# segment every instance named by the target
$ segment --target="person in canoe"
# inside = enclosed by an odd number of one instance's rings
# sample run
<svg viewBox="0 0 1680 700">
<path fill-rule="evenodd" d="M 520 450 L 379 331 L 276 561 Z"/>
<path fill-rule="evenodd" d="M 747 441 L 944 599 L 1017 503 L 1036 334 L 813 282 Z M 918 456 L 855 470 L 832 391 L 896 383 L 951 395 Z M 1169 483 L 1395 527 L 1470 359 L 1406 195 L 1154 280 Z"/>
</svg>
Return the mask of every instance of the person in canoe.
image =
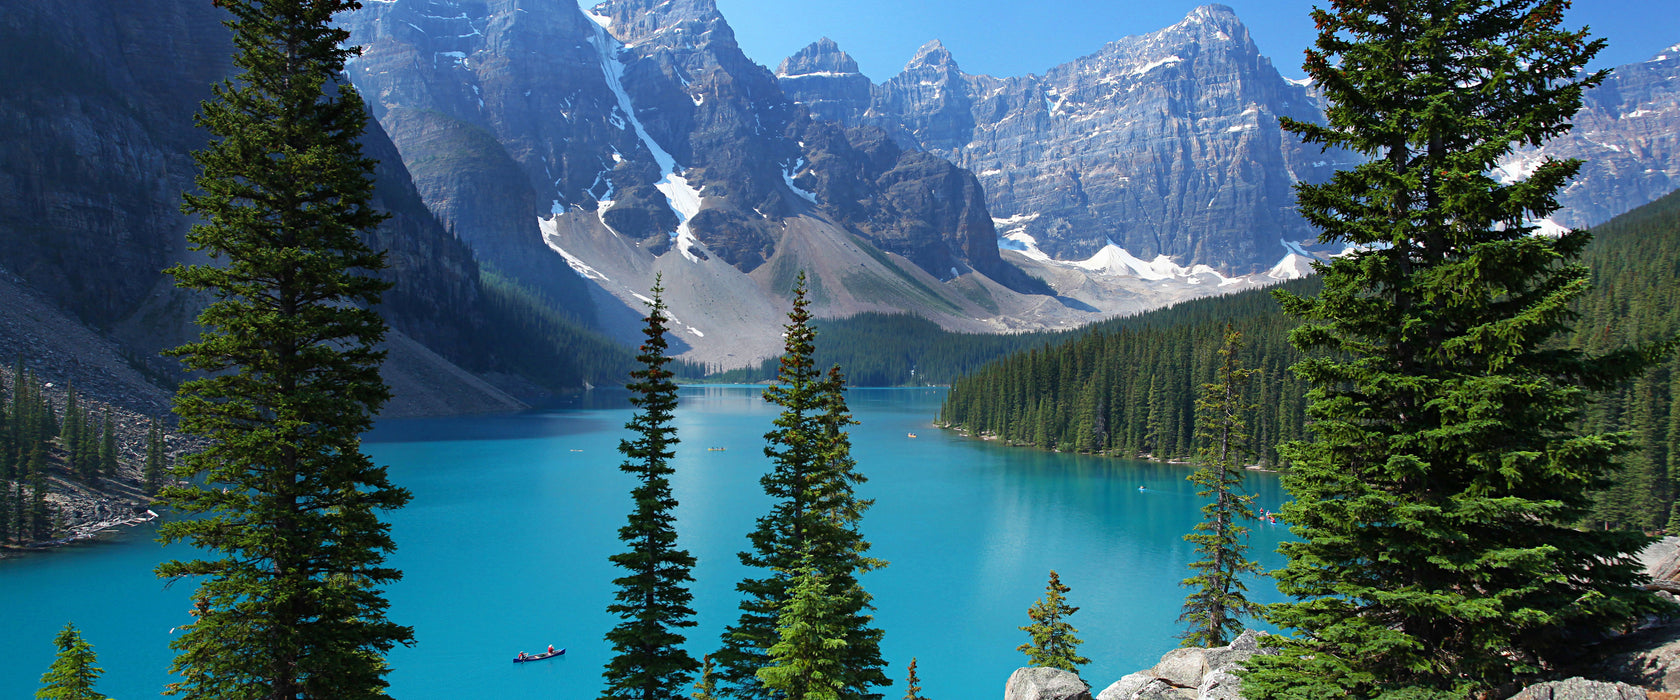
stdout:
<svg viewBox="0 0 1680 700">
<path fill-rule="evenodd" d="M 547 646 L 547 653 L 551 656 L 555 654 L 555 650 L 552 644 Z"/>
</svg>

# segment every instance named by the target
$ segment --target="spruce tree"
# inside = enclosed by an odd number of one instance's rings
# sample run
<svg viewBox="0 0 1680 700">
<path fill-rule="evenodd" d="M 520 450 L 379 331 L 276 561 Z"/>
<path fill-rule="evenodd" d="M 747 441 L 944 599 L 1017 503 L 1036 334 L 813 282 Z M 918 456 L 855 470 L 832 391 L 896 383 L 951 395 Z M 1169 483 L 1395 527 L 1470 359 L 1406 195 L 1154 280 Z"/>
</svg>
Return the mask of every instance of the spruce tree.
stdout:
<svg viewBox="0 0 1680 700">
<path fill-rule="evenodd" d="M 13 441 L 13 426 L 12 413 L 8 408 L 10 394 L 5 376 L 0 375 L 0 546 L 10 541 L 12 533 L 13 504 L 11 482 L 14 478 L 15 448 Z"/>
<path fill-rule="evenodd" d="M 808 555 L 791 575 L 789 598 L 778 611 L 777 638 L 767 651 L 767 664 L 755 672 L 763 685 L 787 700 L 839 700 L 846 681 L 846 635 L 836 608 L 842 598 L 833 594 L 825 578 Z"/>
<path fill-rule="evenodd" d="M 1582 230 L 1542 237 L 1531 223 L 1557 209 L 1556 193 L 1581 164 L 1547 158 L 1525 177 L 1496 179 L 1490 171 L 1518 145 L 1537 145 L 1567 130 L 1585 88 L 1598 84 L 1605 74 L 1579 72 L 1603 43 L 1560 27 L 1566 0 L 1379 2 L 1335 0 L 1312 14 L 1321 32 L 1305 68 L 1330 101 L 1327 124 L 1285 123 L 1308 142 L 1361 153 L 1367 161 L 1321 185 L 1297 185 L 1299 207 L 1327 243 L 1347 244 L 1350 252 L 1321 268 L 1324 290 L 1318 297 L 1279 296 L 1288 312 L 1307 321 L 1291 338 L 1308 356 L 1295 369 L 1309 384 L 1314 441 L 1291 443 L 1285 453 L 1295 467 L 1283 479 L 1293 499 L 1282 512 L 1300 539 L 1281 545 L 1288 567 L 1273 574 L 1281 591 L 1295 599 L 1270 611 L 1272 622 L 1297 631 L 1276 656 L 1256 656 L 1244 681 L 1245 698 L 1373 697 L 1392 692 L 1442 696 L 1496 695 L 1524 678 L 1552 674 L 1571 648 L 1570 629 L 1613 630 L 1658 609 L 1656 599 L 1635 587 L 1640 569 L 1632 557 L 1649 539 L 1636 532 L 1577 531 L 1593 488 L 1601 487 L 1628 438 L 1573 431 L 1589 393 L 1632 378 L 1668 350 L 1657 346 L 1596 356 L 1550 343 L 1572 320 L 1570 304 L 1587 289 L 1586 270 L 1575 261 L 1590 236 Z"/>
<path fill-rule="evenodd" d="M 89 481 L 91 476 L 85 470 L 87 466 L 77 452 L 85 427 L 74 384 L 70 383 L 67 388 L 67 395 L 64 412 L 63 445 L 69 456 L 69 469 L 85 481 Z"/>
<path fill-rule="evenodd" d="M 31 447 L 30 458 L 28 464 L 30 495 L 28 511 L 28 532 L 31 539 L 38 542 L 51 539 L 55 529 L 55 509 L 47 498 L 49 491 L 44 450 L 41 442 L 35 442 Z"/>
<path fill-rule="evenodd" d="M 103 671 L 95 665 L 96 657 L 91 645 L 83 639 L 72 623 L 67 623 L 66 627 L 56 636 L 54 642 L 58 650 L 55 660 L 46 674 L 42 676 L 43 687 L 34 696 L 39 700 L 106 700 L 103 696 L 94 691 L 94 686 Z"/>
<path fill-rule="evenodd" d="M 383 588 L 401 576 L 383 563 L 394 544 L 379 512 L 404 506 L 410 496 L 360 451 L 360 437 L 390 394 L 379 375 L 385 324 L 373 309 L 389 285 L 374 276 L 386 263 L 361 240 L 385 217 L 370 207 L 373 162 L 362 155 L 358 141 L 368 120 L 362 102 L 342 76 L 348 33 L 332 24 L 336 14 L 358 8 L 356 0 L 220 0 L 237 48 L 235 78 L 215 86 L 197 118 L 213 141 L 193 156 L 201 170 L 183 211 L 203 218 L 187 236 L 192 247 L 217 263 L 171 268 L 178 286 L 206 294 L 213 302 L 199 315 L 200 339 L 173 351 L 198 378 L 182 384 L 173 403 L 184 432 L 204 437 L 210 446 L 179 463 L 173 472 L 187 483 L 162 489 L 167 503 L 186 516 L 161 526 L 160 541 L 192 543 L 207 559 L 165 562 L 156 569 L 161 578 L 196 578 L 202 611 L 170 645 L 177 651 L 169 693 L 191 698 L 381 698 L 387 685 L 384 652 L 412 639 L 412 629 L 389 622 Z"/>
<path fill-rule="evenodd" d="M 1051 569 L 1045 595 L 1030 606 L 1028 613 L 1032 624 L 1018 628 L 1029 633 L 1030 641 L 1016 649 L 1028 656 L 1030 666 L 1055 668 L 1076 673 L 1078 666 L 1090 663 L 1090 659 L 1077 655 L 1077 647 L 1084 642 L 1074 636 L 1078 631 L 1066 619 L 1079 609 L 1066 603 L 1065 595 L 1072 589 L 1061 583 L 1058 573 Z"/>
<path fill-rule="evenodd" d="M 148 430 L 147 456 L 143 473 L 144 491 L 149 494 L 157 494 L 163 482 L 165 472 L 167 468 L 163 429 L 159 421 L 153 419 Z"/>
<path fill-rule="evenodd" d="M 853 423 L 844 400 L 844 378 L 837 368 L 825 375 L 815 368 L 813 358 L 815 336 L 808 307 L 804 273 L 797 278 L 777 383 L 764 391 L 765 400 L 783 408 L 766 438 L 765 452 L 773 467 L 760 481 L 767 494 L 776 499 L 770 513 L 758 519 L 749 539 L 754 549 L 739 556 L 745 565 L 770 571 L 767 578 L 748 578 L 736 586 L 743 595 L 738 623 L 726 629 L 717 659 L 723 695 L 744 700 L 774 697 L 756 673 L 769 663 L 768 650 L 778 639 L 776 631 L 782 607 L 791 598 L 791 575 L 808 559 L 836 601 L 824 608 L 836 617 L 831 621 L 845 642 L 840 695 L 848 700 L 878 700 L 874 687 L 890 685 L 879 649 L 882 632 L 872 626 L 870 598 L 857 577 L 886 563 L 866 555 L 869 548 L 858 526 L 871 501 L 857 498 L 854 488 L 865 481 L 852 459 L 845 428 Z"/>
<path fill-rule="evenodd" d="M 1246 554 L 1249 528 L 1243 524 L 1254 519 L 1251 499 L 1243 491 L 1244 469 L 1240 461 L 1247 439 L 1241 414 L 1250 408 L 1243 403 L 1243 386 L 1256 370 L 1239 368 L 1237 355 L 1242 346 L 1242 334 L 1227 326 L 1214 382 L 1203 386 L 1203 394 L 1197 401 L 1198 437 L 1202 442 L 1197 469 L 1187 479 L 1201 487 L 1197 495 L 1213 499 L 1202 508 L 1204 518 L 1185 539 L 1195 544 L 1199 559 L 1189 566 L 1196 573 L 1182 582 L 1194 589 L 1186 598 L 1178 621 L 1191 623 L 1182 638 L 1184 647 L 1221 647 L 1243 630 L 1242 617 L 1257 617 L 1262 607 L 1246 599 L 1246 587 L 1239 576 L 1261 570 Z"/>
<path fill-rule="evenodd" d="M 699 666 L 681 646 L 686 638 L 675 630 L 695 626 L 688 587 L 695 560 L 686 550 L 678 548 L 673 512 L 677 505 L 668 478 L 674 471 L 668 464 L 678 440 L 672 421 L 677 402 L 677 388 L 667 364 L 667 322 L 660 284 L 656 281 L 639 356 L 642 367 L 631 372 L 630 402 L 637 410 L 626 427 L 635 436 L 621 442 L 618 449 L 626 458 L 619 469 L 638 477 L 639 483 L 632 492 L 634 508 L 618 535 L 630 549 L 609 559 L 627 573 L 613 582 L 619 589 L 608 611 L 621 619 L 605 636 L 616 654 L 606 666 L 603 698 L 629 700 L 667 700 L 678 696 Z"/>
<path fill-rule="evenodd" d="M 115 479 L 118 475 L 118 463 L 115 428 L 113 419 L 108 408 L 103 412 L 103 423 L 99 445 L 97 467 L 97 473 L 107 478 Z"/>
</svg>

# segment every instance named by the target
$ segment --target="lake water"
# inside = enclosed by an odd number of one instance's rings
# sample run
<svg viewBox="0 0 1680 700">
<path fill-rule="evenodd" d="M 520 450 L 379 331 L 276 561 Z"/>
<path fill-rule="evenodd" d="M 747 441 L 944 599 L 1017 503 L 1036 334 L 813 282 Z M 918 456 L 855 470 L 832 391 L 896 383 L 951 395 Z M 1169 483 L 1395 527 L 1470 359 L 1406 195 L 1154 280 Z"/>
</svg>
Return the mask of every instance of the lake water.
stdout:
<svg viewBox="0 0 1680 700">
<path fill-rule="evenodd" d="M 905 665 L 916 656 L 925 696 L 939 700 L 996 698 L 1024 657 L 1014 648 L 1025 641 L 1026 609 L 1042 594 L 1049 569 L 1057 569 L 1079 611 L 1071 617 L 1092 663 L 1081 674 L 1098 690 L 1129 672 L 1148 667 L 1174 645 L 1191 548 L 1181 538 L 1201 516 L 1187 467 L 1039 452 L 966 438 L 931 427 L 942 389 L 859 389 L 848 394 L 859 425 L 852 428 L 853 453 L 869 481 L 859 491 L 876 502 L 863 521 L 864 534 L 891 565 L 862 579 L 875 598 L 893 685 L 885 697 L 902 697 Z M 616 446 L 630 413 L 620 394 L 591 396 L 587 405 L 515 415 L 383 422 L 365 446 L 415 498 L 390 518 L 399 548 L 390 561 L 406 574 L 390 591 L 392 620 L 415 627 L 417 645 L 390 654 L 392 695 L 401 698 L 594 698 L 609 651 L 601 636 L 615 621 L 604 612 L 617 574 L 606 558 L 622 549 L 615 535 L 628 513 L 630 478 L 619 472 Z M 171 627 L 189 622 L 189 583 L 165 588 L 150 572 L 156 563 L 189 550 L 160 547 L 145 526 L 96 542 L 0 562 L 0 698 L 30 698 L 53 657 L 51 636 L 69 620 L 83 630 L 106 672 L 98 690 L 121 700 L 155 696 L 169 679 Z M 769 503 L 756 481 L 768 466 L 760 448 L 776 411 L 760 399 L 758 387 L 684 387 L 676 420 L 682 444 L 674 464 L 680 542 L 698 558 L 694 589 L 699 626 L 689 634 L 691 654 L 709 653 L 736 613 L 735 583 L 748 573 L 735 556 Z M 1251 551 L 1267 570 L 1282 565 L 1274 551 L 1284 526 L 1258 525 Z M 1274 475 L 1250 473 L 1249 486 L 1264 509 L 1276 510 L 1283 497 Z M 537 652 L 549 644 L 569 649 L 562 659 L 518 665 L 509 662 L 518 651 Z M 1276 590 L 1264 580 L 1253 585 L 1255 600 L 1276 602 Z"/>
</svg>

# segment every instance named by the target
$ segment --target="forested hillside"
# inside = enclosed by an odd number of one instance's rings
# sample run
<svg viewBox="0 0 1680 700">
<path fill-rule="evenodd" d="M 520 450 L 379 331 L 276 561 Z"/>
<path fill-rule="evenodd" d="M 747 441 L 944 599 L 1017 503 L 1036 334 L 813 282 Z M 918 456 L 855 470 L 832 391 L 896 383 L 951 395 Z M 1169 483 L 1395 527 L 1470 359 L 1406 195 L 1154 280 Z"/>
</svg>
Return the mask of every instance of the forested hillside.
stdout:
<svg viewBox="0 0 1680 700">
<path fill-rule="evenodd" d="M 951 427 L 1021 445 L 1102 454 L 1178 459 L 1194 454 L 1193 403 L 1200 386 L 1209 381 L 1226 323 L 1244 334 L 1243 365 L 1260 370 L 1247 389 L 1245 418 L 1252 433 L 1251 462 L 1278 467 L 1276 445 L 1305 431 L 1304 385 L 1286 370 L 1298 355 L 1287 343 L 1287 331 L 1295 325 L 1263 290 L 1195 301 L 1140 316 L 1101 323 L 1065 342 L 1005 357 L 955 381 L 940 418 Z M 1674 193 L 1595 228 L 1595 239 L 1582 260 L 1591 270 L 1594 287 L 1581 305 L 1570 346 L 1596 351 L 1674 336 L 1680 329 L 1680 193 Z M 1626 386 L 1602 396 L 1589 413 L 1587 430 L 1628 430 L 1636 447 L 1619 479 L 1600 496 L 1592 519 L 1601 524 L 1655 529 L 1667 525 L 1680 459 L 1680 359 L 1671 358 L 1667 364 Z M 1295 293 L 1316 294 L 1316 279 L 1288 283 Z"/>
<path fill-rule="evenodd" d="M 1130 318 L 1107 321 L 1065 343 L 1008 356 L 954 382 L 940 418 L 950 426 L 1017 444 L 1068 451 L 1175 459 L 1195 452 L 1193 406 L 1201 384 L 1211 381 L 1216 357 L 1227 324 L 1244 334 L 1240 365 L 1260 370 L 1249 387 L 1244 416 L 1261 449 L 1254 457 L 1263 465 L 1276 464 L 1275 443 L 1299 435 L 1304 418 L 1304 387 L 1286 370 L 1298 355 L 1285 341 L 1293 322 L 1283 316 L 1265 289 L 1223 297 L 1198 300 Z M 1282 286 L 1297 293 L 1317 293 L 1318 280 L 1311 278 Z"/>
</svg>

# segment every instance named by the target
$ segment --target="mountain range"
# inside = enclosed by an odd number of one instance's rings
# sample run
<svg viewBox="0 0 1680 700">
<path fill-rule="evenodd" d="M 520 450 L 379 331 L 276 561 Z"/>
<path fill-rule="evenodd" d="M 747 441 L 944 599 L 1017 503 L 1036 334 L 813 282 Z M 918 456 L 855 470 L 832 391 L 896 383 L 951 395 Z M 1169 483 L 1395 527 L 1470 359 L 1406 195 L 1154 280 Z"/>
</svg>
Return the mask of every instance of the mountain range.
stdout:
<svg viewBox="0 0 1680 700">
<path fill-rule="evenodd" d="M 796 274 L 806 272 L 819 315 L 838 317 L 867 311 L 914 312 L 952 330 L 991 332 L 1059 328 L 1308 274 L 1310 260 L 1332 253 L 1292 210 L 1291 185 L 1322 180 L 1354 157 L 1305 147 L 1278 128 L 1277 118 L 1323 119 L 1313 86 L 1282 78 L 1229 7 L 1205 5 L 1165 30 L 1118 40 L 1038 76 L 970 76 L 937 40 L 921 48 L 899 75 L 875 84 L 836 43 L 821 38 L 771 70 L 747 58 L 712 0 L 610 0 L 592 8 L 511 0 L 371 0 L 339 20 L 364 52 L 346 67 L 376 121 L 363 145 L 380 162 L 380 205 L 396 214 L 373 238 L 391 253 L 392 367 L 412 413 L 517 406 L 513 396 L 616 380 L 613 361 L 583 367 L 579 357 L 613 354 L 605 337 L 633 342 L 648 289 L 660 278 L 678 323 L 676 352 L 712 367 L 744 367 L 780 348 L 779 321 Z M 186 248 L 178 198 L 195 173 L 188 153 L 206 140 L 191 119 L 211 83 L 229 75 L 231 46 L 216 9 L 190 0 L 103 0 L 58 4 L 0 0 L 0 52 L 17 70 L 0 77 L 0 123 L 12 135 L 0 148 L 0 263 L 20 289 L 113 340 L 130 362 L 161 378 L 175 370 L 155 352 L 190 337 L 198 300 L 174 288 L 162 267 L 199 258 Z M 1519 176 L 1547 155 L 1589 159 L 1553 224 L 1585 226 L 1655 198 L 1680 184 L 1680 45 L 1646 62 L 1620 68 L 1589 96 L 1573 133 L 1501 163 L 1501 173 Z M 46 362 L 53 350 L 37 343 L 27 354 Z"/>
</svg>

